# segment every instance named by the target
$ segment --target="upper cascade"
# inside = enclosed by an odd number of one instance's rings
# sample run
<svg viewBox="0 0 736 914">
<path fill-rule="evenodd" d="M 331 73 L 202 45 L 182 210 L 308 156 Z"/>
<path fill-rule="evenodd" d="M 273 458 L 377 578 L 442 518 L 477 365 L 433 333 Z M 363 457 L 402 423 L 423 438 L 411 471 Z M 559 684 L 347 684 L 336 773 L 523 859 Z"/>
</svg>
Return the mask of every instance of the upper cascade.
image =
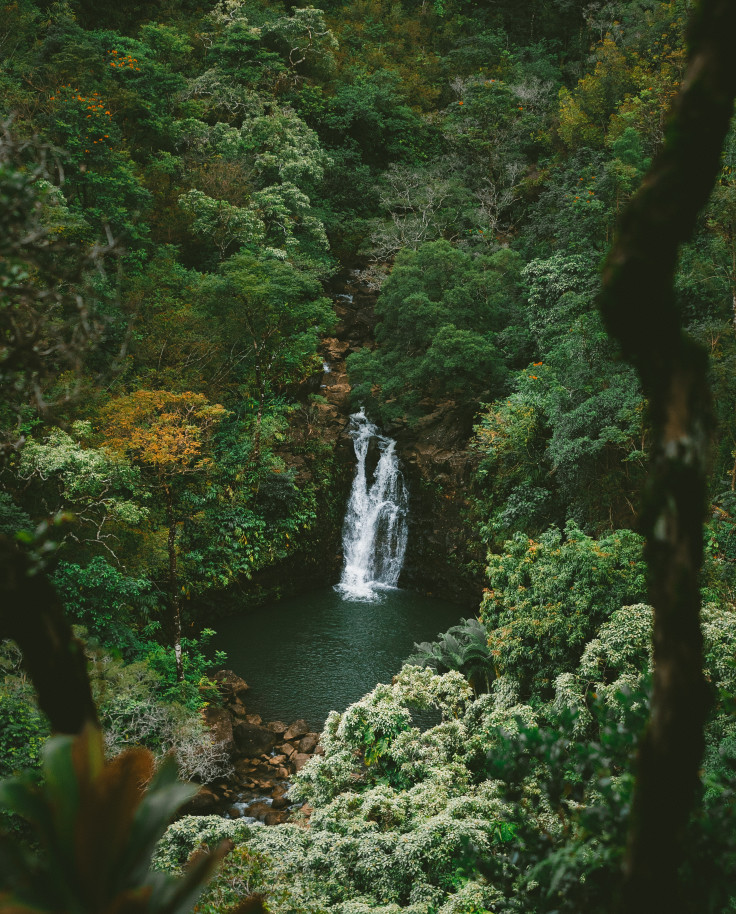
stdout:
<svg viewBox="0 0 736 914">
<path fill-rule="evenodd" d="M 353 439 L 357 462 L 356 471 L 343 525 L 343 541 L 344 565 L 341 580 L 335 588 L 350 600 L 375 600 L 381 588 L 396 587 L 403 566 L 408 534 L 408 495 L 395 450 L 397 442 L 380 434 L 378 428 L 369 421 L 362 410 L 350 416 L 350 435 Z M 376 442 L 380 455 L 370 486 L 367 469 L 367 460 L 372 439 Z"/>
</svg>

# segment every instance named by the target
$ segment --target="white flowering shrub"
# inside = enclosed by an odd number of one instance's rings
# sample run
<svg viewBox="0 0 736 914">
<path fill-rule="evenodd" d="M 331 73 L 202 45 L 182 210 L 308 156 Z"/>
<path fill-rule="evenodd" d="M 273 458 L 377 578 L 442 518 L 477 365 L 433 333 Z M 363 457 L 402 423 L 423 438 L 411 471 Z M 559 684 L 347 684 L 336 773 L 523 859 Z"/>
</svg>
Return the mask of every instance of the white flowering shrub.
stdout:
<svg viewBox="0 0 736 914">
<path fill-rule="evenodd" d="M 248 839 L 248 848 L 269 856 L 279 869 L 287 870 L 293 883 L 311 886 L 312 896 L 327 908 L 360 898 L 373 906 L 395 903 L 404 906 L 422 902 L 435 910 L 456 887 L 458 868 L 463 855 L 470 843 L 483 852 L 489 852 L 498 836 L 494 825 L 505 810 L 503 804 L 485 790 L 475 791 L 466 781 L 458 790 L 471 790 L 474 794 L 453 796 L 446 785 L 423 785 L 423 789 L 400 793 L 386 786 L 373 789 L 363 796 L 352 794 L 336 798 L 327 809 L 315 811 L 308 831 L 291 826 L 253 831 Z"/>
<path fill-rule="evenodd" d="M 646 669 L 651 671 L 651 644 L 653 613 L 650 606 L 643 604 L 637 604 L 629 606 L 625 606 L 613 613 L 609 621 L 601 626 L 595 638 L 586 645 L 580 664 L 580 675 L 589 677 L 597 682 L 609 681 L 624 673 L 637 674 Z"/>
<path fill-rule="evenodd" d="M 249 889 L 266 893 L 269 910 L 277 914 L 476 914 L 528 910 L 529 893 L 515 899 L 514 861 L 537 852 L 544 861 L 550 848 L 568 843 L 578 815 L 588 805 L 607 815 L 608 793 L 626 795 L 627 784 L 619 769 L 600 781 L 601 747 L 591 748 L 596 739 L 593 702 L 598 699 L 622 721 L 632 699 L 622 700 L 621 691 L 628 689 L 637 702 L 651 665 L 651 608 L 640 604 L 616 610 L 586 646 L 577 670 L 557 673 L 554 699 L 546 704 L 521 704 L 519 683 L 508 676 L 498 677 L 489 693 L 475 698 L 466 680 L 456 671 L 440 676 L 430 669 L 406 665 L 390 684 L 382 684 L 341 713 L 330 713 L 321 736 L 325 756 L 314 756 L 295 778 L 291 797 L 309 802 L 313 808 L 308 829 L 294 823 L 270 828 L 252 828 L 212 817 L 176 822 L 161 844 L 157 861 L 162 867 L 180 867 L 196 847 L 216 845 L 224 836 L 234 841 L 243 860 Z M 736 682 L 732 645 L 736 642 L 736 613 L 710 605 L 702 613 L 708 676 L 717 688 L 733 689 Z M 499 884 L 470 877 L 473 858 L 495 863 Z M 215 880 L 213 899 L 232 899 L 238 866 L 232 863 L 223 886 Z M 581 839 L 576 851 L 595 866 L 596 844 Z M 438 723 L 425 729 L 415 725 L 417 713 L 435 712 Z M 539 886 L 530 875 L 522 891 L 534 894 Z M 723 720 L 711 724 L 725 733 Z"/>
<path fill-rule="evenodd" d="M 566 673 L 557 677 L 554 707 L 560 712 L 564 707 L 577 715 L 576 732 L 583 732 L 592 719 L 586 703 L 586 688 L 590 691 L 592 697 L 623 714 L 620 697 L 623 692 L 635 693 L 641 691 L 646 676 L 652 673 L 652 640 L 653 610 L 644 603 L 623 607 L 612 615 L 610 620 L 601 626 L 596 637 L 585 647 L 578 670 L 574 674 Z M 704 606 L 701 613 L 705 660 L 705 675 L 716 688 L 736 693 L 736 665 L 734 661 L 734 645 L 736 641 L 736 613 L 729 607 L 711 603 Z"/>
<path fill-rule="evenodd" d="M 291 796 L 296 801 L 306 801 L 315 806 L 326 804 L 335 796 L 355 785 L 362 777 L 357 769 L 355 754 L 343 748 L 330 754 L 327 749 L 324 756 L 313 756 L 302 769 L 291 790 Z"/>
<path fill-rule="evenodd" d="M 473 731 L 479 720 L 469 683 L 457 671 L 440 676 L 429 669 L 407 666 L 390 685 L 380 685 L 341 714 L 330 714 L 321 739 L 326 755 L 314 757 L 297 776 L 291 795 L 309 801 L 314 807 L 308 831 L 293 825 L 251 831 L 247 837 L 247 848 L 270 859 L 273 872 L 289 880 L 291 890 L 323 909 L 345 912 L 407 910 L 426 913 L 437 911 L 464 881 L 458 875 L 469 846 L 488 854 L 504 834 L 501 826 L 509 811 L 490 781 L 477 782 L 467 763 L 477 755 L 474 740 L 486 740 L 485 750 L 490 744 L 488 726 L 480 727 L 480 738 Z M 412 710 L 438 710 L 441 723 L 423 731 L 412 724 Z M 486 712 L 510 720 L 510 712 L 497 710 L 487 695 Z M 469 910 L 470 895 L 458 905 L 457 911 Z M 269 902 L 278 910 L 278 900 Z"/>
<path fill-rule="evenodd" d="M 228 839 L 236 843 L 245 843 L 253 829 L 245 823 L 234 820 L 228 820 L 216 815 L 186 816 L 179 819 L 168 828 L 158 845 L 153 861 L 154 869 L 177 873 L 185 864 L 194 851 L 201 848 L 213 849 L 219 845 L 221 841 Z"/>
<path fill-rule="evenodd" d="M 429 668 L 405 665 L 395 678 L 392 689 L 399 700 L 408 707 L 423 709 L 437 708 L 445 720 L 460 715 L 474 695 L 466 678 L 457 671 L 451 671 L 443 675 L 438 675 Z"/>
<path fill-rule="evenodd" d="M 730 605 L 720 606 L 710 602 L 703 607 L 701 615 L 705 657 L 705 671 L 707 677 L 715 687 L 736 695 L 736 667 L 734 646 L 736 642 L 736 613 Z"/>
<path fill-rule="evenodd" d="M 492 693 L 494 700 L 495 707 L 499 710 L 507 709 L 519 704 L 519 699 L 521 687 L 518 681 L 508 673 L 496 678 L 492 684 Z"/>
<path fill-rule="evenodd" d="M 502 893 L 492 886 L 472 880 L 468 880 L 459 887 L 458 891 L 450 895 L 438 909 L 438 914 L 478 914 L 486 911 L 490 912 L 495 910 L 497 905 L 503 904 L 504 900 Z"/>
<path fill-rule="evenodd" d="M 573 673 L 568 672 L 558 675 L 555 681 L 555 697 L 551 709 L 553 718 L 566 712 L 574 715 L 573 734 L 582 737 L 594 720 L 590 708 L 591 701 L 598 701 L 611 710 L 621 719 L 628 710 L 639 708 L 640 702 L 629 705 L 621 701 L 622 695 L 641 693 L 646 678 L 652 672 L 652 655 L 651 646 L 653 615 L 652 608 L 644 603 L 623 607 L 612 614 L 610 619 L 600 627 L 596 636 L 585 647 L 578 669 Z"/>
</svg>

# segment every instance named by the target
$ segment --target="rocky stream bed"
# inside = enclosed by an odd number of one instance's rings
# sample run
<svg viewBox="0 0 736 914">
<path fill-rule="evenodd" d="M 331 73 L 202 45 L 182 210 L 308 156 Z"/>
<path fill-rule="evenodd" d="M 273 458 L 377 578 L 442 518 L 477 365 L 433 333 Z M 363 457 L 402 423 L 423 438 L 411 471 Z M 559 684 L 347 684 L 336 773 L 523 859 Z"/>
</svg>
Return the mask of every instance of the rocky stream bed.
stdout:
<svg viewBox="0 0 736 914">
<path fill-rule="evenodd" d="M 203 715 L 214 739 L 224 747 L 232 763 L 232 775 L 202 786 L 197 794 L 181 811 L 181 815 L 204 815 L 217 814 L 232 818 L 247 818 L 269 825 L 284 823 L 298 810 L 300 822 L 307 823 L 312 809 L 304 804 L 292 804 L 288 797 L 291 777 L 315 754 L 322 754 L 318 733 L 311 731 L 305 720 L 297 720 L 288 725 L 280 721 L 263 722 L 260 715 L 247 713 L 245 697 L 249 687 L 245 681 L 228 669 L 214 674 L 222 704 L 206 706 Z"/>
</svg>

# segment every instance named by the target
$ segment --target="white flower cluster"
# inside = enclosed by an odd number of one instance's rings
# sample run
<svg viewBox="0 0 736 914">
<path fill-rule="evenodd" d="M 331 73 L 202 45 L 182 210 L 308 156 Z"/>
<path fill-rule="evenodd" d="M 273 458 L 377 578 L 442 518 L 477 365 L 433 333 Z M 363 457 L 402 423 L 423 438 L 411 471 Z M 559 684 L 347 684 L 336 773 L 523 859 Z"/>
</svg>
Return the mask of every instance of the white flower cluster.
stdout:
<svg viewBox="0 0 736 914">
<path fill-rule="evenodd" d="M 310 897 L 319 909 L 348 914 L 401 911 L 427 914 L 431 911 L 460 912 L 489 906 L 494 889 L 458 878 L 458 865 L 469 847 L 488 853 L 499 835 L 498 824 L 508 811 L 490 782 L 475 783 L 465 761 L 472 732 L 465 721 L 475 728 L 471 688 L 457 671 L 440 676 L 425 668 L 406 666 L 390 685 L 380 685 L 341 715 L 330 714 L 322 735 L 325 757 L 316 756 L 299 772 L 292 793 L 314 805 L 309 831 L 293 826 L 250 831 L 247 847 L 268 856 L 282 875 L 287 873 L 294 893 Z M 412 720 L 412 711 L 437 711 L 441 722 L 422 731 Z M 451 902 L 460 888 L 465 894 Z"/>
<path fill-rule="evenodd" d="M 182 869 L 193 852 L 202 848 L 213 849 L 219 845 L 221 841 L 228 839 L 237 844 L 245 843 L 254 829 L 244 823 L 233 820 L 228 820 L 216 815 L 206 816 L 186 816 L 173 823 L 167 830 L 158 845 L 153 860 L 153 868 L 164 871 L 177 872 Z"/>
</svg>

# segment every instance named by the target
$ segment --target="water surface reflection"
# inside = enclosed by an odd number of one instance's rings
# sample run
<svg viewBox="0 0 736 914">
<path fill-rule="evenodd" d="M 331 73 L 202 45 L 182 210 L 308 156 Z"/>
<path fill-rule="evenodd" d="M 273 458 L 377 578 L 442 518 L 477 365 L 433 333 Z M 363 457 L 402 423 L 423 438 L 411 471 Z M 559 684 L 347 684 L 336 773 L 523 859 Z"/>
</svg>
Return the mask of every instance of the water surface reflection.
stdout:
<svg viewBox="0 0 736 914">
<path fill-rule="evenodd" d="M 251 687 L 247 703 L 250 713 L 260 713 L 265 720 L 280 719 L 287 722 L 303 716 L 314 729 L 320 729 L 330 709 L 342 710 L 381 682 L 389 682 L 417 641 L 432 640 L 466 614 L 454 604 L 400 589 L 385 589 L 374 602 L 346 600 L 331 587 L 263 607 L 244 616 L 219 621 L 214 645 L 228 653 L 228 666 L 245 679 Z"/>
</svg>

